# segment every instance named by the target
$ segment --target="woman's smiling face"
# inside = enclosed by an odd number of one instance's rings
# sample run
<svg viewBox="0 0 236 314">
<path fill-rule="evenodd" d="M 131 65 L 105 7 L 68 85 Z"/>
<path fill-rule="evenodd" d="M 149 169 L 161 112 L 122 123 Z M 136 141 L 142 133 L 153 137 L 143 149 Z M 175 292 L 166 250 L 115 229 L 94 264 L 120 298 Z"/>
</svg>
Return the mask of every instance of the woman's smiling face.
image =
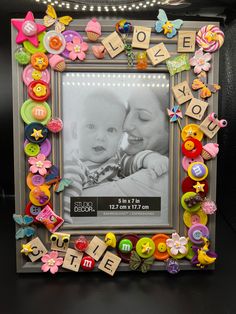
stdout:
<svg viewBox="0 0 236 314">
<path fill-rule="evenodd" d="M 161 153 L 166 153 L 167 149 L 168 137 L 167 127 L 165 121 L 165 115 L 160 106 L 160 101 L 155 94 L 149 91 L 140 91 L 134 95 L 130 97 L 129 102 L 129 110 L 125 122 L 124 127 L 124 131 L 128 134 L 127 140 L 127 144 L 124 148 L 126 153 L 132 155 L 144 150 L 152 150 L 157 151 Z"/>
</svg>

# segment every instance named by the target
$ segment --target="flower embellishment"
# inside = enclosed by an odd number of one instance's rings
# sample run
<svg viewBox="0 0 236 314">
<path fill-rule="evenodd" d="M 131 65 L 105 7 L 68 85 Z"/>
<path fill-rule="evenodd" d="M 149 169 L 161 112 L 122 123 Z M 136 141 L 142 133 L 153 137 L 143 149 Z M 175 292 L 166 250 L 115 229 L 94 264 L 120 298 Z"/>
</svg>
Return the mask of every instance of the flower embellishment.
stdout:
<svg viewBox="0 0 236 314">
<path fill-rule="evenodd" d="M 208 62 L 210 61 L 212 57 L 210 53 L 204 53 L 202 48 L 196 51 L 194 56 L 190 59 L 190 65 L 194 67 L 194 73 L 199 74 L 202 72 L 200 71 L 206 71 L 206 72 L 210 70 L 211 66 L 212 65 Z"/>
<path fill-rule="evenodd" d="M 88 50 L 88 44 L 84 42 L 78 37 L 75 36 L 73 39 L 73 42 L 68 42 L 66 46 L 66 48 L 70 53 L 69 52 L 69 57 L 71 60 L 75 60 L 77 58 L 82 61 L 83 60 L 84 60 L 86 56 L 84 52 Z"/>
<path fill-rule="evenodd" d="M 53 251 L 49 253 L 44 255 L 41 259 L 41 260 L 44 264 L 42 265 L 41 270 L 44 272 L 48 272 L 49 270 L 52 274 L 56 274 L 54 273 L 58 272 L 58 266 L 61 266 L 63 263 L 63 258 L 59 257 L 58 258 L 58 253 L 57 251 Z"/>
<path fill-rule="evenodd" d="M 45 85 L 38 83 L 38 85 L 37 83 L 33 89 L 33 91 L 37 97 L 45 96 L 47 93 L 47 89 Z"/>
<path fill-rule="evenodd" d="M 44 154 L 40 154 L 36 157 L 30 157 L 28 160 L 29 164 L 31 165 L 30 170 L 33 173 L 37 173 L 38 171 L 40 175 L 45 175 L 47 173 L 47 169 L 51 167 L 52 166 L 51 161 L 47 160 Z"/>
<path fill-rule="evenodd" d="M 187 238 L 185 237 L 180 237 L 177 233 L 173 233 L 172 236 L 172 238 L 166 240 L 167 247 L 170 248 L 170 252 L 172 256 L 175 256 L 179 254 L 187 254 L 187 250 L 186 246 L 188 242 Z"/>
</svg>

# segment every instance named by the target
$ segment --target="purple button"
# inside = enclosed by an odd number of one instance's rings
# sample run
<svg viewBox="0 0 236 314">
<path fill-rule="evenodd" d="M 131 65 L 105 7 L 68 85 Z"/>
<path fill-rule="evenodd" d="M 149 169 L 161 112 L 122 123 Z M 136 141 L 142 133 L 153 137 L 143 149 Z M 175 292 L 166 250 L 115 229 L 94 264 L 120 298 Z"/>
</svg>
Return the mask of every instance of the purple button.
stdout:
<svg viewBox="0 0 236 314">
<path fill-rule="evenodd" d="M 77 32 L 72 30 L 67 30 L 65 31 L 61 34 L 65 37 L 66 43 L 71 42 L 72 42 L 74 37 L 79 37 L 81 41 L 83 41 L 83 37 Z M 65 47 L 65 49 L 62 53 L 62 55 L 68 59 L 69 59 L 69 55 L 70 51 L 68 51 Z"/>
<path fill-rule="evenodd" d="M 192 166 L 191 172 L 194 177 L 199 178 L 203 177 L 206 173 L 206 169 L 205 169 L 204 165 L 200 164 L 196 164 Z"/>
<path fill-rule="evenodd" d="M 33 185 L 35 186 L 39 186 L 43 185 L 45 181 L 44 177 L 43 177 L 40 175 L 33 175 L 31 180 Z"/>
<path fill-rule="evenodd" d="M 183 157 L 182 161 L 182 165 L 183 169 L 187 172 L 188 168 L 190 165 L 191 164 L 194 162 L 200 162 L 204 163 L 204 162 L 203 158 L 199 155 L 198 157 L 193 158 L 189 158 L 185 156 Z"/>
<path fill-rule="evenodd" d="M 202 237 L 204 237 L 208 238 L 209 236 L 209 232 L 208 228 L 204 225 L 200 224 L 193 224 L 188 231 L 188 235 L 191 241 L 196 244 L 200 244 L 204 242 L 203 241 Z"/>
</svg>

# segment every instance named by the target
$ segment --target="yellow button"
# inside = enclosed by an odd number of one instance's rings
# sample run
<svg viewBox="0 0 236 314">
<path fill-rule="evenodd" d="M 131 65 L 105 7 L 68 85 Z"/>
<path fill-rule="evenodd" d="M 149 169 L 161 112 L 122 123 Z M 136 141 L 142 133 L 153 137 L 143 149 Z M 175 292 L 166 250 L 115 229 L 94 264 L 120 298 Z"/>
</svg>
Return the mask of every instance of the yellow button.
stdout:
<svg viewBox="0 0 236 314">
<path fill-rule="evenodd" d="M 195 147 L 194 143 L 190 140 L 188 141 L 186 141 L 184 145 L 185 149 L 189 151 L 193 150 Z"/>
<path fill-rule="evenodd" d="M 30 191 L 29 196 L 30 201 L 35 205 L 38 206 L 43 206 L 47 204 L 49 202 L 50 198 L 50 193 L 49 189 L 45 186 L 40 186 L 40 188 L 38 187 L 36 187 Z"/>
<path fill-rule="evenodd" d="M 183 129 L 181 133 L 182 140 L 184 141 L 191 137 L 196 139 L 200 141 L 202 140 L 203 136 L 203 132 L 202 132 L 197 124 L 187 124 Z"/>
<path fill-rule="evenodd" d="M 155 251 L 155 245 L 154 241 L 150 238 L 145 237 L 140 239 L 139 240 L 136 245 L 136 250 L 139 256 L 143 258 L 148 258 L 152 256 Z"/>
<path fill-rule="evenodd" d="M 161 242 L 160 242 L 157 247 L 158 251 L 162 253 L 166 252 L 167 249 L 166 244 L 167 243 Z"/>
</svg>

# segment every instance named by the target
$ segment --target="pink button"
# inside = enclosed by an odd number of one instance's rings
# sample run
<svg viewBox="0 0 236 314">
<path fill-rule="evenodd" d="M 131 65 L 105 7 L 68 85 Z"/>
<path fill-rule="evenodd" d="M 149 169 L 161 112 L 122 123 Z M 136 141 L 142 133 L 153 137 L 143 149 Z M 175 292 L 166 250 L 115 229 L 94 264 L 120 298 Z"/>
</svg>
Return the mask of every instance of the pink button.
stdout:
<svg viewBox="0 0 236 314">
<path fill-rule="evenodd" d="M 49 84 L 50 80 L 50 72 L 46 69 L 42 71 L 37 71 L 36 68 L 35 70 L 31 64 L 24 69 L 22 77 L 23 77 L 23 80 L 26 86 L 28 86 L 32 81 L 37 80 L 41 80 L 48 84 Z M 39 74 L 39 75 L 36 74 L 40 73 Z"/>
<path fill-rule="evenodd" d="M 205 163 L 204 162 L 203 158 L 199 155 L 198 157 L 194 158 L 189 158 L 185 156 L 183 157 L 182 162 L 182 166 L 186 172 L 187 172 L 189 165 L 194 162 L 201 162 Z"/>
<path fill-rule="evenodd" d="M 25 35 L 31 37 L 29 36 L 33 36 L 37 34 L 37 26 L 35 22 L 27 20 L 28 21 L 25 21 L 22 25 L 22 30 Z"/>
<path fill-rule="evenodd" d="M 199 223 L 200 223 L 200 217 L 197 215 L 192 215 L 191 217 L 191 221 L 192 225 Z"/>
</svg>

